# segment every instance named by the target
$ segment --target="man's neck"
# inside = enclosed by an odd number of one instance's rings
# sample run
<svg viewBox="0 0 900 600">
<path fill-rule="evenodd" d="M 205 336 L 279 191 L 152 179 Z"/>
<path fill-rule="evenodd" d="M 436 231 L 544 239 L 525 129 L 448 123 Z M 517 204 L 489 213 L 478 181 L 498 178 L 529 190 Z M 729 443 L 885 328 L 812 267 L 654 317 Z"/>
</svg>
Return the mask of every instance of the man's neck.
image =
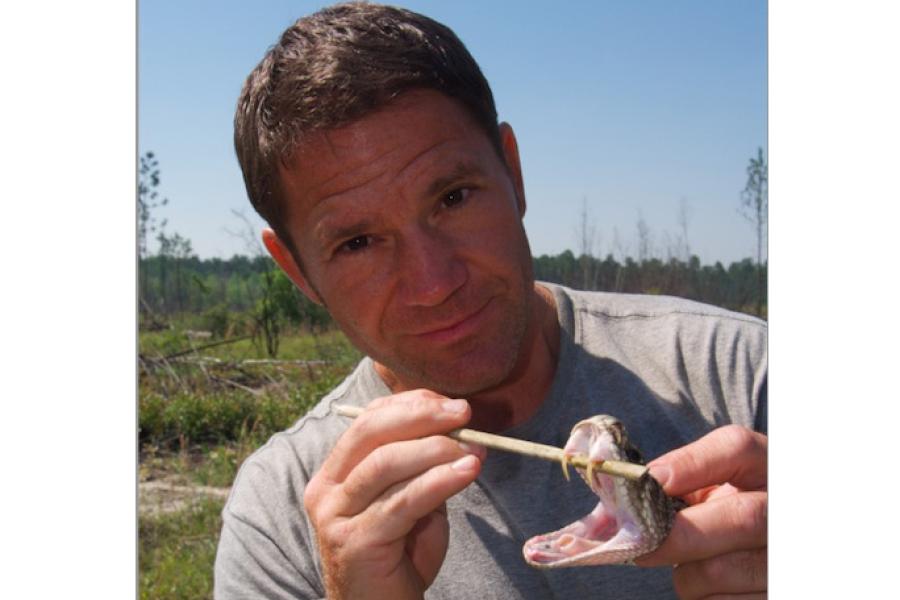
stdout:
<svg viewBox="0 0 900 600">
<path fill-rule="evenodd" d="M 559 326 L 555 301 L 551 291 L 535 283 L 535 294 L 532 304 L 532 314 L 520 357 L 509 376 L 497 387 L 477 393 L 469 398 L 473 413 L 469 426 L 483 431 L 496 432 L 511 428 L 525 422 L 535 414 L 542 404 L 550 389 L 556 371 L 560 345 Z"/>
</svg>

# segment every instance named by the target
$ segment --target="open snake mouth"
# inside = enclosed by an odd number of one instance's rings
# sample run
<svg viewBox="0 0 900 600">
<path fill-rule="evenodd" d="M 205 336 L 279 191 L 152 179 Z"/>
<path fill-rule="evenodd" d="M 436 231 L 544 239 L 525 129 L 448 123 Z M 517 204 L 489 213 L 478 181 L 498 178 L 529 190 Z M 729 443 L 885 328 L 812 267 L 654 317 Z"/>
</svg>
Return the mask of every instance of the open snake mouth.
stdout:
<svg viewBox="0 0 900 600">
<path fill-rule="evenodd" d="M 626 563 L 657 548 L 669 533 L 675 513 L 675 505 L 649 473 L 637 481 L 607 475 L 592 469 L 575 468 L 600 501 L 592 511 L 580 519 L 556 531 L 535 536 L 527 541 L 523 547 L 523 554 L 528 563 L 537 567 L 546 568 Z M 623 426 L 617 419 L 602 414 L 576 424 L 564 449 L 567 456 L 583 454 L 591 461 L 624 460 L 631 462 L 642 462 L 639 452 L 628 442 Z"/>
</svg>

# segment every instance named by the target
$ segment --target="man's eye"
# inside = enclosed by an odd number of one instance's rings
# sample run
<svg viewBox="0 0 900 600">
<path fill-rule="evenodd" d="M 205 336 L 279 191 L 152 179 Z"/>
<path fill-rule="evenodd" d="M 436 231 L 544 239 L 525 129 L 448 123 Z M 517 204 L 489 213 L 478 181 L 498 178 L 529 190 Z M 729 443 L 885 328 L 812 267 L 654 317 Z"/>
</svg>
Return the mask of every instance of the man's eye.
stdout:
<svg viewBox="0 0 900 600">
<path fill-rule="evenodd" d="M 371 239 L 367 236 L 357 236 L 347 241 L 342 244 L 341 248 L 350 252 L 354 252 L 366 248 L 369 244 Z"/>
<path fill-rule="evenodd" d="M 460 188 L 451 191 L 444 196 L 442 202 L 445 207 L 451 208 L 460 204 L 467 199 L 470 193 L 470 190 L 466 188 Z"/>
</svg>

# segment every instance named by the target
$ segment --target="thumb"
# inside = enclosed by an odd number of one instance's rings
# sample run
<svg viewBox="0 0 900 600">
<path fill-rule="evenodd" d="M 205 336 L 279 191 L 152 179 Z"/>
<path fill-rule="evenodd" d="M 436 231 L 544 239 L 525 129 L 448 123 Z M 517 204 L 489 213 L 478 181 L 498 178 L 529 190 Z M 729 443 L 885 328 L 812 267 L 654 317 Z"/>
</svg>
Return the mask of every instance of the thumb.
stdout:
<svg viewBox="0 0 900 600">
<path fill-rule="evenodd" d="M 766 488 L 767 479 L 767 436 L 738 425 L 729 425 L 717 429 L 692 443 L 672 451 L 652 461 L 649 465 L 651 475 L 659 482 L 669 496 L 681 496 L 709 486 L 729 483 L 738 488 L 750 490 Z"/>
</svg>

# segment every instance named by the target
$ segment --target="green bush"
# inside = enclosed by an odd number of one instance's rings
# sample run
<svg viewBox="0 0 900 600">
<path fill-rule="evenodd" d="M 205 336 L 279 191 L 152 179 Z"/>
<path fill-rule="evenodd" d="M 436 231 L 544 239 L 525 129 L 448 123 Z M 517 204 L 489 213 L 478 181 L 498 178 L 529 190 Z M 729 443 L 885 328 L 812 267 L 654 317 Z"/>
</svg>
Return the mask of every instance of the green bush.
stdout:
<svg viewBox="0 0 900 600">
<path fill-rule="evenodd" d="M 203 329 L 210 331 L 216 338 L 224 338 L 229 330 L 229 326 L 231 321 L 231 313 L 224 304 L 220 304 L 204 311 L 202 319 Z"/>
<path fill-rule="evenodd" d="M 243 424 L 253 418 L 255 412 L 252 398 L 241 394 L 211 394 L 179 393 L 167 398 L 158 393 L 150 392 L 141 395 L 139 402 L 139 428 L 141 442 L 148 442 L 164 446 L 171 445 L 182 439 L 192 443 L 217 442 L 238 439 Z"/>
<path fill-rule="evenodd" d="M 256 396 L 243 392 L 196 393 L 180 391 L 168 397 L 158 392 L 148 391 L 141 394 L 139 401 L 139 434 L 141 443 L 149 443 L 169 448 L 184 442 L 191 444 L 218 443 L 241 440 L 248 435 L 259 441 L 263 441 L 275 433 L 289 427 L 306 412 L 338 382 L 337 376 L 326 376 L 299 386 L 291 394 L 267 394 Z"/>
</svg>

